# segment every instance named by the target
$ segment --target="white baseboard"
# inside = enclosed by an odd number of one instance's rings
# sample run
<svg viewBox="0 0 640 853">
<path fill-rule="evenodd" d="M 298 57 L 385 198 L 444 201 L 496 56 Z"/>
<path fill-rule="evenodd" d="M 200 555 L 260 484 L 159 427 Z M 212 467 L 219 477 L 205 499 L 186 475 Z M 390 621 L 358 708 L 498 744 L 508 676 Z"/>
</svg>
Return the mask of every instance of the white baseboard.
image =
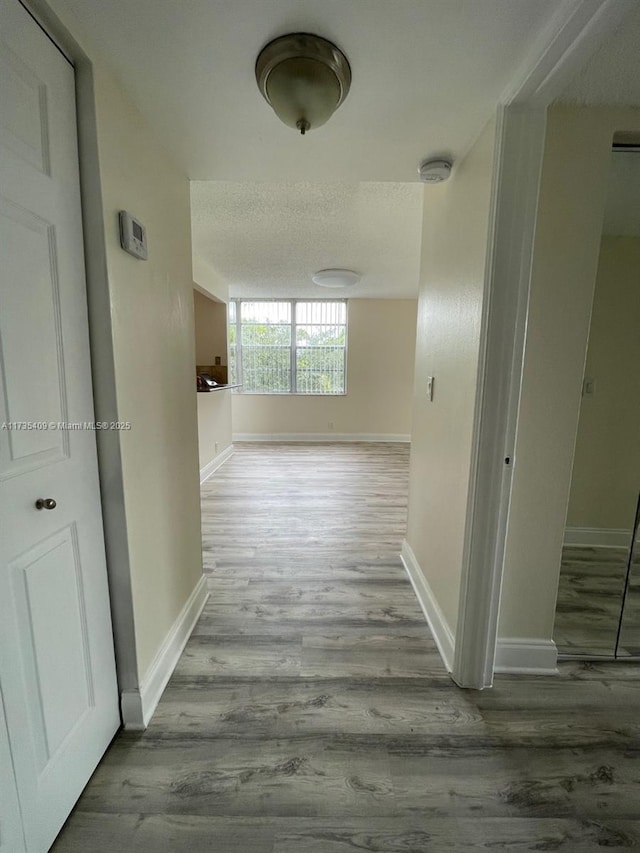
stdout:
<svg viewBox="0 0 640 853">
<path fill-rule="evenodd" d="M 557 674 L 557 649 L 553 640 L 542 640 L 534 638 L 498 638 L 496 653 L 495 672 L 505 674 L 552 675 Z M 405 540 L 402 546 L 401 558 L 427 621 L 447 671 L 451 673 L 454 656 L 455 638 L 427 580 L 422 571 L 411 547 Z"/>
<path fill-rule="evenodd" d="M 455 639 L 453 634 L 427 580 L 422 571 L 411 547 L 405 539 L 402 544 L 401 558 L 437 646 L 444 664 L 448 672 L 452 672 Z"/>
<path fill-rule="evenodd" d="M 215 457 L 200 470 L 200 484 L 206 481 L 234 452 L 233 444 L 231 444 Z"/>
<path fill-rule="evenodd" d="M 128 730 L 141 730 L 146 728 L 155 710 L 163 692 L 209 596 L 205 575 L 203 575 L 189 597 L 182 610 L 167 635 L 154 660 L 143 678 L 138 690 L 124 690 L 121 696 L 121 710 L 124 727 Z"/>
<path fill-rule="evenodd" d="M 494 669 L 495 673 L 504 673 L 534 675 L 557 675 L 557 659 L 558 655 L 555 643 L 551 640 L 545 640 L 533 638 L 499 638 L 497 642 L 495 665 Z"/>
<path fill-rule="evenodd" d="M 621 529 L 593 528 L 587 527 L 566 527 L 564 533 L 564 545 L 619 548 L 624 548 L 629 546 L 631 534 L 631 530 Z"/>
<path fill-rule="evenodd" d="M 411 438 L 410 434 L 375 434 L 353 433 L 233 433 L 233 442 L 368 442 L 410 443 Z"/>
</svg>

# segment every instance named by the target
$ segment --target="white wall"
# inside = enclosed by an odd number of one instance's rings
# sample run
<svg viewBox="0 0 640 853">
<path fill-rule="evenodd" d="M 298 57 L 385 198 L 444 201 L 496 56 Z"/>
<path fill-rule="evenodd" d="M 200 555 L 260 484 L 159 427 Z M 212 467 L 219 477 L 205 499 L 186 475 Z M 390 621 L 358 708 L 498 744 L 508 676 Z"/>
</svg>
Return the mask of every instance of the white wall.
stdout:
<svg viewBox="0 0 640 853">
<path fill-rule="evenodd" d="M 556 106 L 549 110 L 534 252 L 522 386 L 514 461 L 512 501 L 509 513 L 499 629 L 499 636 L 551 640 L 563 539 L 569 496 L 573 455 L 577 431 L 591 307 L 596 277 L 613 134 L 620 130 L 640 131 L 640 111 L 627 109 Z"/>
<path fill-rule="evenodd" d="M 232 399 L 233 436 L 264 436 L 278 434 L 341 434 L 379 436 L 408 436 L 411 430 L 411 406 L 415 344 L 416 314 L 417 300 L 398 300 L 349 299 L 348 311 L 347 395 L 339 396 L 233 394 Z"/>
<path fill-rule="evenodd" d="M 595 394 L 582 397 L 566 527 L 605 530 L 632 530 L 640 484 L 640 237 L 624 236 L 604 236 L 601 245 L 589 337 L 585 376 L 595 380 Z"/>
<path fill-rule="evenodd" d="M 493 164 L 495 123 L 491 120 L 462 164 L 458 164 L 449 182 L 425 188 L 421 274 L 417 332 L 408 525 L 407 540 L 451 631 L 456 631 L 470 470 L 474 406 L 475 402 Z M 435 376 L 433 402 L 427 400 L 427 376 Z"/>
</svg>

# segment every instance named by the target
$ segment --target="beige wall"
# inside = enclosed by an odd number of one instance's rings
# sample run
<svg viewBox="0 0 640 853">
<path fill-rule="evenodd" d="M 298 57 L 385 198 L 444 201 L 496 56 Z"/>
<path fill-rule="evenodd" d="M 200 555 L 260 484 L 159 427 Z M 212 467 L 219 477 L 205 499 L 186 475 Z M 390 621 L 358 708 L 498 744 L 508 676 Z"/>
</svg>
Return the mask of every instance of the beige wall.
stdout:
<svg viewBox="0 0 640 853">
<path fill-rule="evenodd" d="M 590 315 L 597 268 L 613 133 L 618 130 L 640 130 L 640 111 L 618 109 L 557 106 L 549 110 L 534 252 L 522 389 L 514 462 L 512 498 L 507 531 L 506 556 L 499 628 L 500 637 L 550 639 L 552 634 L 562 546 L 567 510 Z"/>
<path fill-rule="evenodd" d="M 595 379 L 595 395 L 582 397 L 567 521 L 567 527 L 616 529 L 632 529 L 640 484 L 640 237 L 620 236 L 604 236 L 601 244 L 586 363 L 585 376 Z"/>
<path fill-rule="evenodd" d="M 449 182 L 425 189 L 423 238 L 416 352 L 408 527 L 407 539 L 451 629 L 456 628 L 470 470 L 474 406 L 475 401 L 493 163 L 495 125 L 492 120 L 487 126 L 465 160 L 457 166 Z M 433 402 L 429 402 L 426 393 L 428 375 L 435 377 Z"/>
<path fill-rule="evenodd" d="M 106 247 L 106 257 L 118 417 L 133 424 L 131 430 L 122 432 L 120 446 L 126 518 L 126 546 L 130 562 L 132 606 L 139 680 L 141 681 L 202 574 L 199 503 L 196 404 L 194 388 L 194 348 L 189 181 L 158 143 L 157 138 L 110 73 L 107 64 L 82 31 L 64 0 L 52 0 L 50 5 L 87 55 L 93 66 L 98 152 Z M 123 208 L 138 216 L 147 227 L 150 260 L 142 262 L 120 250 L 116 213 Z"/>
<path fill-rule="evenodd" d="M 199 461 L 201 470 L 232 443 L 231 428 L 231 392 L 227 390 L 197 394 Z M 195 337 L 196 365 L 214 365 L 216 355 L 221 357 L 222 364 L 227 364 L 227 304 L 209 298 L 198 291 L 194 291 Z"/>
<path fill-rule="evenodd" d="M 204 295 L 195 289 L 194 292 L 195 348 L 197 365 L 215 365 L 215 357 L 220 357 L 222 365 L 227 365 L 227 305 L 223 302 L 217 301 Z"/>
<path fill-rule="evenodd" d="M 228 285 L 211 265 L 210 263 L 200 256 L 194 254 L 192 258 L 193 268 L 193 281 L 203 293 L 210 295 L 222 302 L 228 303 L 229 299 Z"/>
<path fill-rule="evenodd" d="M 197 393 L 199 461 L 201 471 L 220 454 L 232 445 L 231 422 L 231 390 L 224 390 L 207 393 Z"/>
<path fill-rule="evenodd" d="M 411 409 L 416 319 L 416 300 L 349 299 L 348 317 L 347 394 L 343 396 L 268 395 L 234 394 L 232 398 L 233 434 L 256 434 L 327 433 L 381 435 L 408 435 L 411 430 Z"/>
<path fill-rule="evenodd" d="M 220 391 L 207 394 L 197 394 L 199 447 L 200 470 L 232 444 L 232 412 L 231 391 Z M 229 297 L 228 286 L 213 267 L 203 258 L 193 255 L 193 279 L 199 288 L 225 305 L 225 320 Z M 200 355 L 207 354 L 207 344 L 201 341 L 197 349 Z M 224 352 L 216 353 L 221 355 L 223 363 L 227 364 L 228 348 Z M 206 360 L 198 363 L 210 363 Z"/>
<path fill-rule="evenodd" d="M 100 164 L 106 229 L 108 273 L 111 297 L 117 393 L 121 419 L 132 422 L 132 429 L 122 435 L 122 457 L 139 672 L 143 676 L 202 573 L 201 556 L 196 413 L 194 386 L 194 349 L 189 184 L 185 176 L 174 166 L 138 113 L 107 72 L 98 66 L 94 67 Z M 118 243 L 117 210 L 127 209 L 142 219 L 147 228 L 149 260 L 143 263 L 123 252 Z"/>
</svg>

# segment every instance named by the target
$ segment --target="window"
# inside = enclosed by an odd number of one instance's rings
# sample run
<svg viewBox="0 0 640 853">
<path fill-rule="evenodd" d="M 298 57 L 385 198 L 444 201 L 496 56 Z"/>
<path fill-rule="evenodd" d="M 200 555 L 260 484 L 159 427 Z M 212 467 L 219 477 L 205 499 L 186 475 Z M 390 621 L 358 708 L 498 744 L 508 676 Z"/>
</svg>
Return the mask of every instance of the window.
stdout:
<svg viewBox="0 0 640 853">
<path fill-rule="evenodd" d="M 230 382 L 240 384 L 242 393 L 344 394 L 346 390 L 346 335 L 347 301 L 307 300 L 233 300 L 229 307 Z"/>
</svg>

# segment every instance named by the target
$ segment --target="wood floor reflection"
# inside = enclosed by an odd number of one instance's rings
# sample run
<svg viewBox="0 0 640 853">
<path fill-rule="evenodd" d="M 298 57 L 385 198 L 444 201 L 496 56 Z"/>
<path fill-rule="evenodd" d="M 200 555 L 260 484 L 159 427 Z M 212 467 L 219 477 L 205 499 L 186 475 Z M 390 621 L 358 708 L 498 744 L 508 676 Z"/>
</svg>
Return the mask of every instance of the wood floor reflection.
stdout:
<svg viewBox="0 0 640 853">
<path fill-rule="evenodd" d="M 615 651 L 617 633 L 627 567 L 628 550 L 624 548 L 600 548 L 580 546 L 564 546 L 562 560 L 554 632 L 554 638 L 560 653 L 574 653 L 612 656 Z"/>
<path fill-rule="evenodd" d="M 614 656 L 628 565 L 628 548 L 573 546 L 564 546 L 563 551 L 554 630 L 554 638 L 560 654 L 580 654 L 598 656 Z M 618 652 L 619 656 L 640 655 L 640 549 L 636 549 L 630 575 L 630 581 L 623 612 Z"/>
<path fill-rule="evenodd" d="M 406 522 L 409 448 L 401 444 L 257 445 L 245 444 L 202 488 L 204 558 L 211 597 L 146 733 L 119 735 L 91 780 L 53 850 L 57 853 L 132 851 L 139 853 L 346 853 L 350 851 L 424 853 L 428 851 L 640 849 L 639 685 L 637 665 L 564 664 L 557 678 L 498 677 L 494 689 L 476 693 L 457 689 L 445 672 L 398 556 Z"/>
</svg>

